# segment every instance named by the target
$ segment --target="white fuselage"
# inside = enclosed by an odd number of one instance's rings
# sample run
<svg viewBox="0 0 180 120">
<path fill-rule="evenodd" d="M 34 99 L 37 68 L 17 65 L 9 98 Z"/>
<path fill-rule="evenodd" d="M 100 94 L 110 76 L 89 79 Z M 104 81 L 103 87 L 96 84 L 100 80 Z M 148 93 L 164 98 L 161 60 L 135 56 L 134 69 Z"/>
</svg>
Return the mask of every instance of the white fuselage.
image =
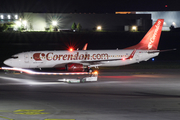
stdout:
<svg viewBox="0 0 180 120">
<path fill-rule="evenodd" d="M 133 49 L 131 50 L 87 50 L 67 51 L 41 51 L 25 52 L 17 54 L 13 56 L 15 58 L 10 58 L 8 59 L 4 62 L 5 64 L 13 67 L 24 68 L 44 68 L 63 67 L 69 63 L 79 63 L 89 67 L 104 66 L 119 66 L 131 64 L 135 63 L 139 63 L 141 61 L 146 61 L 153 57 L 157 56 L 159 54 L 158 52 L 154 53 L 147 53 L 150 51 L 154 51 L 152 50 L 137 50 L 134 55 L 132 59 L 125 59 L 130 56 L 133 51 Z M 116 59 L 118 60 L 113 60 Z"/>
</svg>

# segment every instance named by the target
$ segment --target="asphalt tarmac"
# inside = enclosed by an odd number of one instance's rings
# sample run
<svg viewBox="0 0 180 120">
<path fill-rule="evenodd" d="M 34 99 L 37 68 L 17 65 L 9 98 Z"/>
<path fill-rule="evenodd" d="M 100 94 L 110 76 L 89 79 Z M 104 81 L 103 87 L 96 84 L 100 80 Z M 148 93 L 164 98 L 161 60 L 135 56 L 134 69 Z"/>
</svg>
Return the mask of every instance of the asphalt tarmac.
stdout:
<svg viewBox="0 0 180 120">
<path fill-rule="evenodd" d="M 98 80 L 97 82 L 80 83 L 62 83 L 57 80 L 61 77 L 57 75 L 32 75 L 15 73 L 8 73 L 0 72 L 0 120 L 180 120 L 180 69 L 143 69 L 113 70 L 107 69 L 109 70 L 100 70 Z"/>
</svg>

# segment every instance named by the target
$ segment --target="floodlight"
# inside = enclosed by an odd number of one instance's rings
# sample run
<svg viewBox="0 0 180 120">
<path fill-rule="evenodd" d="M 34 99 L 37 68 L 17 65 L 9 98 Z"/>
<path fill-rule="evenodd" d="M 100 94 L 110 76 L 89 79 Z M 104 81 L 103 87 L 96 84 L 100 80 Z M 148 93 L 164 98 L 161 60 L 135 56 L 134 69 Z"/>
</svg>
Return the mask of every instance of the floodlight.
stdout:
<svg viewBox="0 0 180 120">
<path fill-rule="evenodd" d="M 10 15 L 7 16 L 9 20 L 11 17 Z"/>
<path fill-rule="evenodd" d="M 52 25 L 55 26 L 57 25 L 57 21 L 52 21 Z"/>
<path fill-rule="evenodd" d="M 15 15 L 15 19 L 18 19 L 18 15 Z"/>
<path fill-rule="evenodd" d="M 21 22 L 24 24 L 22 25 L 26 26 L 27 25 L 27 21 L 25 20 Z"/>
<path fill-rule="evenodd" d="M 5 16 L 1 15 L 1 19 L 4 19 L 4 17 Z"/>
<path fill-rule="evenodd" d="M 165 25 L 167 25 L 165 21 L 164 24 Z"/>
<path fill-rule="evenodd" d="M 102 30 L 102 27 L 101 26 L 97 26 L 97 30 Z"/>
<path fill-rule="evenodd" d="M 171 23 L 175 26 L 177 24 L 174 22 Z"/>
<path fill-rule="evenodd" d="M 16 21 L 16 24 L 19 28 L 21 26 L 21 22 L 20 21 Z"/>
<path fill-rule="evenodd" d="M 137 26 L 132 26 L 132 31 L 137 31 Z"/>
<path fill-rule="evenodd" d="M 132 29 L 135 30 L 136 28 L 134 25 Z"/>
</svg>

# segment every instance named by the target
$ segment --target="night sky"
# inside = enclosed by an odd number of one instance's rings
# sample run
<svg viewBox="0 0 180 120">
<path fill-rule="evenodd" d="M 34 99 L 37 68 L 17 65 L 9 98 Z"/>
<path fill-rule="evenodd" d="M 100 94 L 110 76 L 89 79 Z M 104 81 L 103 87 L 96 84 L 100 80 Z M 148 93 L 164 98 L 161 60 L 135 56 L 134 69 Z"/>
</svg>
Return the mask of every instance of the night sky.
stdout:
<svg viewBox="0 0 180 120">
<path fill-rule="evenodd" d="M 55 0 L 0 0 L 0 12 L 5 13 L 3 12 L 8 12 L 12 13 L 17 12 L 31 12 L 50 13 L 115 13 L 115 11 L 167 11 L 180 10 L 180 4 L 179 0 L 123 0 L 125 1 L 119 0 L 108 0 L 110 1 L 104 0 Z"/>
</svg>

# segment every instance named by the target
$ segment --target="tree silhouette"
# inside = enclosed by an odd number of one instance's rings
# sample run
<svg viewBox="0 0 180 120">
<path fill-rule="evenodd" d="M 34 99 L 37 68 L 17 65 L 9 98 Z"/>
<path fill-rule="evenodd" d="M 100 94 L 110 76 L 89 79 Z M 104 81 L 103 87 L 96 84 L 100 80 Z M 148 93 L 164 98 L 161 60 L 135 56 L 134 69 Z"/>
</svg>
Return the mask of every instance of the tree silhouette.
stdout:
<svg viewBox="0 0 180 120">
<path fill-rule="evenodd" d="M 79 32 L 82 28 L 81 24 L 79 23 L 78 22 L 77 27 L 77 28 Z"/>
<path fill-rule="evenodd" d="M 74 22 L 71 27 L 72 30 L 75 30 L 76 28 L 76 23 Z"/>
</svg>

